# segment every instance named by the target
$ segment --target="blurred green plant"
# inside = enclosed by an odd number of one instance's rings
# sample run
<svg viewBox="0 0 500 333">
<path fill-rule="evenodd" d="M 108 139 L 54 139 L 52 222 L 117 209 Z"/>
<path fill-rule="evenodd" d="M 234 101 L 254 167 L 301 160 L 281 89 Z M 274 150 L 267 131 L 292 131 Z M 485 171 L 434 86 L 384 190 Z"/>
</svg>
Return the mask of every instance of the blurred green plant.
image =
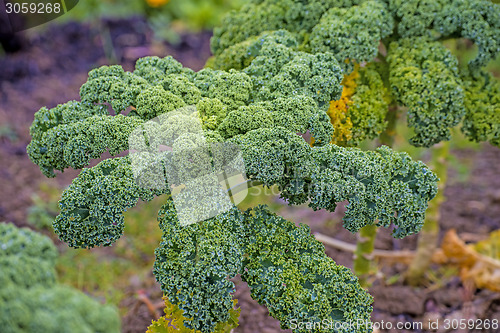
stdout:
<svg viewBox="0 0 500 333">
<path fill-rule="evenodd" d="M 99 333 L 118 333 L 120 329 L 120 323 L 117 311 L 113 306 L 102 304 L 82 292 L 58 283 L 55 268 L 55 264 L 58 253 L 56 248 L 49 238 L 26 228 L 18 228 L 12 224 L 0 223 L 0 264 L 2 268 L 0 272 L 0 326 L 3 333 L 33 333 L 40 332 L 63 333 L 67 332 L 78 333 L 94 332 Z"/>
<path fill-rule="evenodd" d="M 121 66 L 105 66 L 90 72 L 88 81 L 80 88 L 81 102 L 72 101 L 52 109 L 43 108 L 37 112 L 30 130 L 32 141 L 27 149 L 30 157 L 48 177 L 55 177 L 54 169 L 84 168 L 62 196 L 60 213 L 53 225 L 61 240 L 76 248 L 113 244 L 122 235 L 125 217 L 120 213 L 136 205 L 138 199 L 150 200 L 156 195 L 170 192 L 169 185 L 158 188 L 140 187 L 134 178 L 130 157 L 109 158 L 90 168 L 84 167 L 107 150 L 113 156 L 129 148 L 126 138 L 134 128 L 148 128 L 149 120 L 179 107 L 196 104 L 200 112 L 179 116 L 179 129 L 190 128 L 195 121 L 209 119 L 205 133 L 210 140 L 237 145 L 241 151 L 248 178 L 268 186 L 278 185 L 282 199 L 297 205 L 309 202 L 309 208 L 335 210 L 337 202 L 349 200 L 343 226 L 352 232 L 376 221 L 387 228 L 394 223 L 393 236 L 399 238 L 419 231 L 427 203 L 437 192 L 436 178 L 423 163 L 414 161 L 405 153 L 395 153 L 386 147 L 368 152 L 328 144 L 333 128 L 326 113 L 327 103 L 341 94 L 342 69 L 331 53 L 311 55 L 293 49 L 294 41 L 287 32 L 277 32 L 261 50 L 263 56 L 251 62 L 251 75 L 234 70 L 218 71 L 206 68 L 195 73 L 172 58 L 145 57 L 137 61 L 134 72 L 125 72 Z M 171 199 L 159 213 L 159 225 L 163 232 L 153 271 L 165 295 L 185 313 L 185 327 L 211 332 L 218 322 L 226 322 L 233 305 L 231 298 L 234 287 L 230 279 L 239 273 L 250 288 L 252 298 L 268 307 L 270 314 L 281 322 L 282 328 L 287 328 L 292 318 L 305 318 L 312 321 L 330 319 L 340 322 L 352 320 L 368 320 L 372 300 L 349 269 L 338 265 L 325 254 L 323 245 L 315 239 L 306 225 L 298 227 L 261 206 L 245 212 L 233 208 L 201 223 L 181 226 Z M 177 136 L 177 128 L 168 124 L 157 128 L 170 134 L 173 146 L 201 139 L 198 133 Z M 296 133 L 311 133 L 315 140 L 313 147 Z M 175 166 L 174 182 L 178 185 L 185 169 Z M 220 204 L 212 194 L 203 197 L 215 207 Z M 284 58 L 273 59 L 274 47 L 282 51 Z M 175 161 L 192 161 L 182 153 L 174 156 Z M 274 60 L 274 71 L 267 71 L 268 60 Z M 108 102 L 116 115 L 106 114 Z M 134 107 L 126 116 L 119 113 L 130 107 Z M 194 162 L 204 157 L 197 153 L 193 155 Z M 169 156 L 168 150 L 161 153 Z"/>
</svg>

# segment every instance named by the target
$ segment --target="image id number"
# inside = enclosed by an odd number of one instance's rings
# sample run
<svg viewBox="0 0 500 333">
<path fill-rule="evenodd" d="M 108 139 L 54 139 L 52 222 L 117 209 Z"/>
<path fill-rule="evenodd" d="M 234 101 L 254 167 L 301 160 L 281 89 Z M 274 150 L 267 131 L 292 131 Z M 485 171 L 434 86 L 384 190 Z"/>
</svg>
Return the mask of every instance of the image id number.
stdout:
<svg viewBox="0 0 500 333">
<path fill-rule="evenodd" d="M 44 3 L 36 2 L 38 3 L 31 2 L 33 3 L 6 3 L 5 5 L 7 14 L 15 13 L 18 14 L 22 13 L 25 14 L 29 13 L 34 14 L 42 14 L 61 13 L 61 3 Z"/>
<path fill-rule="evenodd" d="M 444 329 L 448 330 L 451 329 L 455 330 L 458 329 L 480 329 L 478 330 L 487 329 L 485 330 L 492 329 L 497 330 L 499 327 L 499 320 L 497 319 L 490 320 L 488 319 L 483 320 L 479 319 L 474 320 L 473 318 L 468 320 L 464 319 L 444 319 Z"/>
</svg>

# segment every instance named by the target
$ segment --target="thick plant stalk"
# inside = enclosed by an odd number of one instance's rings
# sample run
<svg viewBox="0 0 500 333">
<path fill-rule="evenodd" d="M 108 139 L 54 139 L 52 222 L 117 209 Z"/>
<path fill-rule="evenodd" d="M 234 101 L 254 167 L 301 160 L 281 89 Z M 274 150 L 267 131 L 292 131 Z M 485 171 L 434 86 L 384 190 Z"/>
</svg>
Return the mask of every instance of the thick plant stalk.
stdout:
<svg viewBox="0 0 500 333">
<path fill-rule="evenodd" d="M 447 168 L 446 157 L 449 152 L 449 143 L 443 141 L 431 149 L 432 153 L 432 158 L 431 165 L 432 169 L 440 179 L 438 183 L 438 192 L 434 199 L 429 202 L 429 206 L 426 212 L 426 218 L 422 230 L 419 234 L 416 254 L 407 272 L 406 281 L 411 285 L 418 285 L 421 281 L 430 264 L 432 256 L 436 249 L 438 240 L 439 230 L 440 208 L 445 199 L 444 194 L 444 188 L 446 184 L 447 176 Z"/>
<path fill-rule="evenodd" d="M 354 254 L 353 265 L 354 273 L 359 277 L 361 285 L 366 285 L 366 278 L 369 273 L 372 260 L 375 240 L 378 229 L 376 225 L 369 225 L 360 229 L 356 246 L 356 250 Z M 380 141 L 381 143 L 390 147 L 393 145 L 397 119 L 397 106 L 392 105 L 389 106 L 386 118 L 388 124 L 385 131 L 380 136 Z"/>
<path fill-rule="evenodd" d="M 359 229 L 361 230 L 357 233 L 358 238 L 356 246 L 356 250 L 354 254 L 354 261 L 353 266 L 355 274 L 358 276 L 361 284 L 364 285 L 366 284 L 366 278 L 370 272 L 370 268 L 373 257 L 374 244 L 377 232 L 378 229 L 376 225 L 369 225 Z"/>
</svg>

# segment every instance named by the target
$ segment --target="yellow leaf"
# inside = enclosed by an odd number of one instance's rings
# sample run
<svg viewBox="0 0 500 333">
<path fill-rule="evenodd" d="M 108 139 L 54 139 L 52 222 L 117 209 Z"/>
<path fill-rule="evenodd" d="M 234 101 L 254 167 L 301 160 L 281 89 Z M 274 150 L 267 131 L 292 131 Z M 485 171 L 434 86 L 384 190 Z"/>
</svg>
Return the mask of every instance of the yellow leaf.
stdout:
<svg viewBox="0 0 500 333">
<path fill-rule="evenodd" d="M 460 276 L 463 282 L 472 281 L 478 288 L 486 288 L 500 293 L 500 262 L 499 257 L 500 231 L 491 232 L 489 239 L 477 243 L 472 245 L 468 245 L 458 237 L 455 230 L 450 230 L 445 234 L 442 244 L 442 249 L 447 258 L 449 263 L 457 264 L 461 268 Z"/>
<path fill-rule="evenodd" d="M 164 308 L 165 315 L 152 323 L 148 328 L 147 333 L 172 333 L 176 332 L 185 333 L 201 333 L 200 331 L 187 328 L 184 325 L 184 321 L 188 319 L 183 316 L 183 311 L 178 306 L 171 303 L 170 302 L 167 297 L 163 297 L 165 304 L 165 310 Z M 235 309 L 234 308 L 229 311 L 229 320 L 226 322 L 217 324 L 213 333 L 228 333 L 234 328 L 238 326 L 238 322 L 241 308 Z M 235 308 L 238 300 L 233 300 Z"/>
</svg>

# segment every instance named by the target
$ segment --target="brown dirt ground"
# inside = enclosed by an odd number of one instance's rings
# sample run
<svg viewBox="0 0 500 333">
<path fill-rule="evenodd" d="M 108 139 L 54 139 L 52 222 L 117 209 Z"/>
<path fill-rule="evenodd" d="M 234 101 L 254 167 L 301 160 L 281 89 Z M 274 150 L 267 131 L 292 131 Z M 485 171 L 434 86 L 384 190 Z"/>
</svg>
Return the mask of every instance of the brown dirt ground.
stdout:
<svg viewBox="0 0 500 333">
<path fill-rule="evenodd" d="M 46 31 L 27 38 L 22 51 L 0 58 L 0 221 L 11 221 L 20 226 L 26 226 L 26 209 L 32 204 L 31 195 L 37 191 L 41 182 L 57 183 L 63 188 L 78 174 L 70 169 L 52 180 L 46 180 L 26 155 L 26 145 L 30 142 L 29 129 L 35 112 L 42 106 L 52 107 L 72 99 L 78 99 L 79 87 L 85 82 L 88 70 L 107 63 L 99 35 L 89 27 L 71 23 L 62 28 L 50 28 Z M 373 321 L 427 321 L 431 314 L 440 318 L 500 318 L 500 295 L 484 290 L 467 290 L 456 276 L 447 279 L 438 286 L 434 283 L 424 287 L 412 288 L 404 285 L 398 280 L 389 286 L 384 282 L 388 278 L 404 271 L 406 265 L 383 265 L 370 290 L 375 299 Z M 491 231 L 500 228 L 500 149 L 485 144 L 480 151 L 470 150 L 461 150 L 454 152 L 462 162 L 471 164 L 471 172 L 466 182 L 457 182 L 458 176 L 452 173 L 445 191 L 448 200 L 442 205 L 441 235 L 450 228 L 456 228 L 460 234 L 483 238 Z M 172 55 L 186 66 L 199 70 L 210 54 L 208 45 L 209 33 L 185 35 L 180 45 L 174 46 L 153 42 L 151 33 L 141 20 L 108 22 L 118 62 L 127 70 L 132 69 L 136 58 L 148 55 Z M 260 332 L 266 333 L 281 332 L 279 322 L 269 317 L 267 310 L 250 298 L 248 287 L 237 278 L 235 295 L 241 308 L 240 326 L 233 331 L 249 333 Z M 322 211 L 315 212 L 298 207 L 287 207 L 280 212 L 291 221 L 308 223 L 314 231 L 352 243 L 356 237 L 341 227 L 342 206 L 333 214 Z M 123 320 L 123 332 L 132 333 L 144 332 L 153 317 L 145 305 L 132 296 L 121 304 L 130 310 Z M 376 241 L 376 248 L 389 250 L 396 249 L 415 249 L 417 236 L 408 237 L 403 240 L 393 240 L 388 230 L 381 230 Z M 143 281 L 131 287 L 131 295 L 140 288 L 146 290 L 149 297 L 157 304 L 161 297 L 161 290 L 151 281 Z M 352 267 L 352 254 L 328 248 L 327 253 L 339 264 Z M 386 329 L 379 332 L 429 332 L 426 330 L 404 330 Z M 492 329 L 480 332 L 500 332 Z"/>
</svg>

